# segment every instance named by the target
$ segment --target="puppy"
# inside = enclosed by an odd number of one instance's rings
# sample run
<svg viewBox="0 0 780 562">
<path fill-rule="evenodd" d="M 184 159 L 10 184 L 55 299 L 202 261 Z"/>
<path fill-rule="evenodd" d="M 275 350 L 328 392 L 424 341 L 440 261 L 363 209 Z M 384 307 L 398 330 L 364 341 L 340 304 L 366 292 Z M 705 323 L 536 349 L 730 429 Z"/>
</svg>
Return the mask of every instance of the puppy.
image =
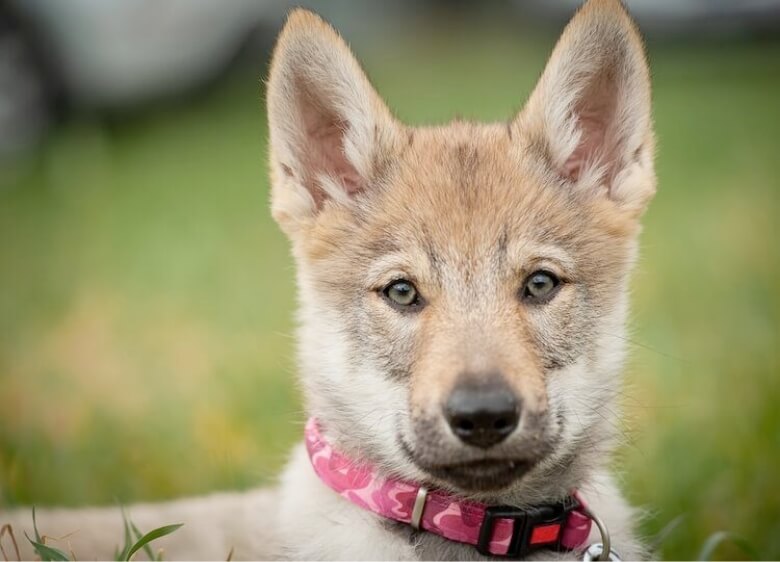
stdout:
<svg viewBox="0 0 780 562">
<path fill-rule="evenodd" d="M 224 558 L 232 550 L 235 558 L 352 559 L 478 559 L 504 556 L 540 559 L 580 559 L 590 544 L 603 541 L 594 517 L 610 531 L 612 551 L 630 559 L 646 555 L 633 529 L 636 517 L 616 486 L 607 467 L 616 426 L 630 274 L 637 252 L 640 218 L 655 190 L 649 73 L 639 32 L 619 0 L 589 0 L 568 24 L 525 108 L 505 122 L 484 124 L 459 120 L 443 126 L 413 127 L 399 122 L 374 90 L 344 41 L 325 21 L 305 10 L 292 11 L 275 47 L 267 89 L 273 215 L 290 240 L 298 271 L 300 376 L 309 420 L 305 442 L 295 448 L 279 488 L 129 508 L 139 527 L 185 522 L 184 528 L 160 542 L 168 558 Z M 40 511 L 38 524 L 49 536 L 80 531 L 69 540 L 80 557 L 111 557 L 122 528 L 118 510 Z M 29 511 L 0 513 L 0 518 L 29 531 Z"/>
</svg>

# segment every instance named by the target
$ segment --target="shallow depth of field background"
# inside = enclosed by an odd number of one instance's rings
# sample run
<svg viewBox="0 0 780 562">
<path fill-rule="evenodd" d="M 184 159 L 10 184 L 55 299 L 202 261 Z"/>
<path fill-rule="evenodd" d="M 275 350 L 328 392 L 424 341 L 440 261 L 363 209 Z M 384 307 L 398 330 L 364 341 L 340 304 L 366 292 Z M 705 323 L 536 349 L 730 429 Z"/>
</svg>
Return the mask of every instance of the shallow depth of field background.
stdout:
<svg viewBox="0 0 780 562">
<path fill-rule="evenodd" d="M 267 131 L 261 82 L 268 50 L 260 50 L 221 75 L 207 89 L 120 113 L 70 109 L 38 148 L 0 166 L 0 505 L 78 505 L 160 499 L 272 483 L 292 443 L 300 436 L 303 414 L 295 385 L 293 269 L 285 241 L 268 214 Z M 780 41 L 771 36 L 697 36 L 651 37 L 649 52 L 654 75 L 659 191 L 646 217 L 641 259 L 634 278 L 631 355 L 627 370 L 625 441 L 616 459 L 627 496 L 649 510 L 641 528 L 649 536 L 669 530 L 660 547 L 664 558 L 692 558 L 709 535 L 723 529 L 745 538 L 764 558 L 780 558 L 780 414 L 778 217 L 780 213 Z M 521 105 L 542 69 L 559 27 L 530 24 L 517 14 L 448 11 L 436 18 L 410 4 L 399 13 L 348 25 L 344 30 L 377 87 L 402 119 L 415 124 L 442 122 L 456 116 L 484 120 L 505 119 Z M 343 8 L 325 11 L 338 27 L 348 15 Z M 716 555 L 741 558 L 743 551 L 726 544 Z"/>
</svg>

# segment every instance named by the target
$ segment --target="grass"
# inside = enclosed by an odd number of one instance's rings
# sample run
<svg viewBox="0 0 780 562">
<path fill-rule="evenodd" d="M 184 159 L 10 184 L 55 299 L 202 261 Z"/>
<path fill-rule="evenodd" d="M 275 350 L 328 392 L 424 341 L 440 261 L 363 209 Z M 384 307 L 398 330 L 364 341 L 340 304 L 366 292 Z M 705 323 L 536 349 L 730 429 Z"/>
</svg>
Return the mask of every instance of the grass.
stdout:
<svg viewBox="0 0 780 562">
<path fill-rule="evenodd" d="M 299 438 L 302 418 L 294 380 L 292 328 L 293 275 L 285 241 L 267 214 L 266 130 L 257 75 L 239 71 L 207 94 L 187 102 L 108 123 L 84 114 L 60 127 L 42 150 L 28 161 L 0 171 L 0 465 L 0 503 L 76 505 L 165 498 L 272 482 L 291 444 Z M 662 555 L 675 559 L 695 557 L 707 538 L 722 531 L 744 538 L 762 557 L 780 558 L 780 440 L 778 330 L 780 313 L 777 217 L 780 213 L 780 75 L 775 71 L 780 45 L 772 44 L 651 46 L 658 136 L 659 193 L 646 217 L 642 259 L 635 278 L 632 350 L 625 404 L 630 427 L 617 461 L 628 497 L 649 510 L 642 530 L 651 537 L 680 516 L 679 524 L 662 543 Z M 400 116 L 414 123 L 441 121 L 458 114 L 479 119 L 503 119 L 519 106 L 542 67 L 550 41 L 524 41 L 479 29 L 422 40 L 411 38 L 395 48 L 366 47 L 365 65 Z M 716 556 L 741 557 L 746 553 L 733 543 L 714 544 Z"/>
<path fill-rule="evenodd" d="M 152 550 L 151 543 L 156 540 L 172 533 L 181 528 L 183 524 L 173 524 L 160 527 L 143 534 L 128 517 L 123 508 L 122 513 L 124 528 L 124 546 L 115 550 L 114 561 L 131 561 L 138 552 L 143 550 L 149 561 L 163 561 L 163 551 L 161 550 L 156 553 Z M 63 561 L 78 560 L 74 552 L 67 553 L 51 544 L 52 538 L 40 534 L 37 524 L 35 508 L 32 507 L 32 517 L 34 533 L 34 540 L 25 533 L 25 537 L 33 547 L 41 562 L 56 561 Z M 7 525 L 3 528 L 7 531 L 16 559 L 20 560 L 19 548 L 11 527 Z M 1 550 L 5 561 L 9 560 L 6 551 Z M 57 543 L 57 538 L 52 540 Z"/>
</svg>

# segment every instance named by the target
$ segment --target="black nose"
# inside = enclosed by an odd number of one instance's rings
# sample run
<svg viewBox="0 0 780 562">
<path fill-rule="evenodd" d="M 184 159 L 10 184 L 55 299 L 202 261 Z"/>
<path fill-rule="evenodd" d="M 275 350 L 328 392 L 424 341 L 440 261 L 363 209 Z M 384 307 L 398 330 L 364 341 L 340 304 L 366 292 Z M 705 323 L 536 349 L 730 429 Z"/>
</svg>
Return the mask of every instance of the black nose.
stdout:
<svg viewBox="0 0 780 562">
<path fill-rule="evenodd" d="M 495 381 L 482 384 L 462 384 L 456 387 L 449 398 L 444 409 L 446 418 L 455 435 L 467 444 L 486 449 L 501 442 L 514 431 L 518 424 L 520 416 L 520 404 L 510 389 L 502 382 Z"/>
</svg>

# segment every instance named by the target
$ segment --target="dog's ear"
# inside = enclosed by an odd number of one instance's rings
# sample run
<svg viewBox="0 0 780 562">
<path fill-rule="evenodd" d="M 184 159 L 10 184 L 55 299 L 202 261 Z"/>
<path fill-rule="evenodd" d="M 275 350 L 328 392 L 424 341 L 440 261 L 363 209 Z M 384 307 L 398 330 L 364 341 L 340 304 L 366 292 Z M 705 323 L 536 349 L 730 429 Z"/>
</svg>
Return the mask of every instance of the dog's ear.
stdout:
<svg viewBox="0 0 780 562">
<path fill-rule="evenodd" d="M 516 125 L 526 134 L 529 145 L 540 149 L 556 174 L 580 188 L 603 191 L 623 206 L 638 213 L 642 211 L 655 191 L 655 178 L 653 168 L 654 145 L 651 118 L 651 98 L 649 72 L 641 38 L 634 23 L 619 0 L 589 0 L 575 15 L 562 34 L 534 91 L 516 120 Z"/>
<path fill-rule="evenodd" d="M 318 16 L 303 9 L 296 9 L 290 14 L 274 50 L 267 88 L 271 170 L 273 187 L 272 204 L 274 217 L 285 227 L 314 216 L 328 200 L 345 203 L 372 183 L 382 156 L 386 158 L 398 132 L 399 126 L 373 88 L 348 47 L 335 30 Z"/>
</svg>

